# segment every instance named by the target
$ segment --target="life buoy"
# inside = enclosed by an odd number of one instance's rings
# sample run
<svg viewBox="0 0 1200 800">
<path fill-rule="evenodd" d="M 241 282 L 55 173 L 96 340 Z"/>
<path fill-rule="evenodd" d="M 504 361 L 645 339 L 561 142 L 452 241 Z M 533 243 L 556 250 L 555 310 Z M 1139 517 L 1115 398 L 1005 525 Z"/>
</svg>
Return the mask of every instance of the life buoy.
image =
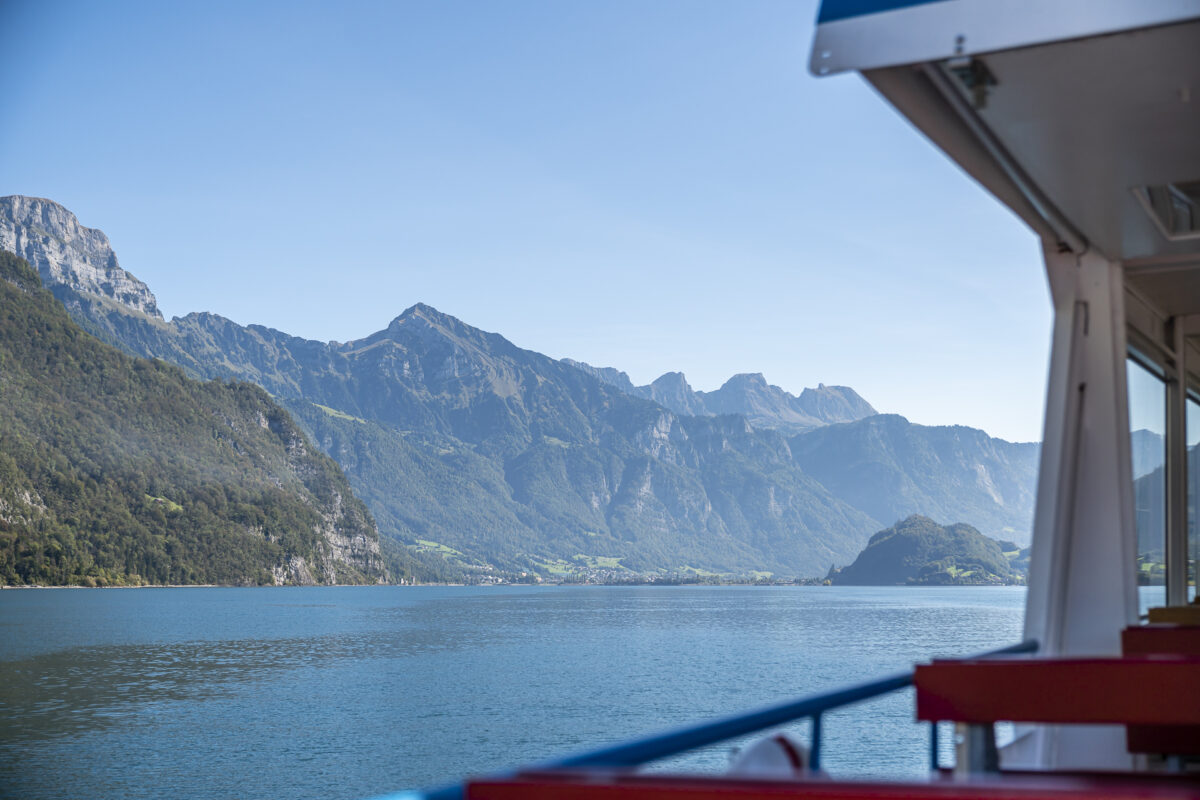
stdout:
<svg viewBox="0 0 1200 800">
<path fill-rule="evenodd" d="M 810 778 L 824 773 L 814 773 L 809 768 L 809 750 L 805 745 L 784 733 L 776 733 L 755 742 L 739 752 L 735 757 L 728 773 L 734 775 L 765 777 Z"/>
</svg>

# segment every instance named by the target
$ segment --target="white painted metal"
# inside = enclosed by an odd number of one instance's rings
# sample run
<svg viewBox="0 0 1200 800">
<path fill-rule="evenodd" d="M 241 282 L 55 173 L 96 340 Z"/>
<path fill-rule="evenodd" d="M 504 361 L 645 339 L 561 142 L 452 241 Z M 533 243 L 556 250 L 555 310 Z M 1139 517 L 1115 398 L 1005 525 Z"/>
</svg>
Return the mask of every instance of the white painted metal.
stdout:
<svg viewBox="0 0 1200 800">
<path fill-rule="evenodd" d="M 1088 243 L 1069 221 L 1064 218 L 1052 201 L 1028 175 L 970 106 L 969 102 L 941 65 L 926 65 L 923 69 L 930 82 L 942 95 L 948 104 L 968 127 L 996 165 L 1000 168 L 1053 233 L 1053 238 L 1058 246 L 1080 253 L 1087 249 Z"/>
<path fill-rule="evenodd" d="M 971 55 L 1165 24 L 1200 16 L 1200 0 L 1002 0 L 944 0 L 822 23 L 817 27 L 809 66 L 813 74 L 824 75 L 850 70 L 862 71 L 885 67 L 941 60 L 961 55 Z"/>
<path fill-rule="evenodd" d="M 1172 25 L 994 53 L 981 59 L 997 81 L 982 107 L 975 105 L 970 110 L 1049 201 L 1094 248 L 1114 260 L 1200 256 L 1200 239 L 1168 240 L 1137 198 L 1136 187 L 1200 180 L 1200 20 Z M 960 80 L 953 83 L 962 98 L 971 99 Z"/>
<path fill-rule="evenodd" d="M 1047 251 L 1045 257 L 1055 311 L 1055 320 L 1024 633 L 1042 643 L 1040 655 L 1119 655 L 1121 630 L 1137 621 L 1136 560 L 1126 378 L 1126 344 L 1123 305 L 1124 293 L 1120 265 L 1093 253 L 1076 254 Z M 1110 768 L 1133 765 L 1120 729 L 1097 726 L 1043 727 L 1034 732 L 1030 768 Z"/>
</svg>

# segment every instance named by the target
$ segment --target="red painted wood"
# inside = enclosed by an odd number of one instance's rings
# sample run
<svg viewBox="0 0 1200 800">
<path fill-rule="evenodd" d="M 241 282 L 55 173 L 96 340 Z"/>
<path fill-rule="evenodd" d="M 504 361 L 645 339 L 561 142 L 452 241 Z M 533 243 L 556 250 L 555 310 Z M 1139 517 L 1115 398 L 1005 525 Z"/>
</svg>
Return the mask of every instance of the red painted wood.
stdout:
<svg viewBox="0 0 1200 800">
<path fill-rule="evenodd" d="M 1122 651 L 1127 656 L 1158 654 L 1169 654 L 1192 657 L 1200 657 L 1200 626 L 1169 624 L 1151 624 L 1127 627 L 1122 633 Z M 1130 752 L 1184 755 L 1200 755 L 1200 727 L 1181 728 L 1177 726 L 1160 727 L 1148 726 L 1129 726 L 1127 730 L 1127 746 Z"/>
<path fill-rule="evenodd" d="M 1126 658 L 948 661 L 916 666 L 915 680 L 918 720 L 981 723 L 1000 721 L 1047 723 L 1111 723 L 1141 725 L 1200 725 L 1200 658 L 1147 656 Z"/>
<path fill-rule="evenodd" d="M 842 782 L 823 780 L 792 782 L 741 780 L 687 776 L 614 776 L 605 773 L 561 776 L 551 774 L 522 776 L 508 780 L 480 780 L 467 784 L 466 800 L 779 800 L 783 798 L 804 798 L 808 800 L 1185 800 L 1200 800 L 1200 782 L 1111 779 L 1048 776 L 1003 778 L 967 783 L 944 781 L 921 783 Z"/>
<path fill-rule="evenodd" d="M 1200 626 L 1161 624 L 1153 624 L 1127 627 L 1122 633 L 1122 650 L 1125 655 L 1170 654 L 1200 658 Z"/>
</svg>

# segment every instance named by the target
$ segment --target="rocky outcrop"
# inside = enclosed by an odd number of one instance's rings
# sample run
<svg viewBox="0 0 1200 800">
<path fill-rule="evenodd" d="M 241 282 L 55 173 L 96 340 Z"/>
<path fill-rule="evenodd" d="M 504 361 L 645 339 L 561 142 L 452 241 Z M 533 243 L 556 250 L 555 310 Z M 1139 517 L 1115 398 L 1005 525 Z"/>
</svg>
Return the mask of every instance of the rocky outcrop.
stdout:
<svg viewBox="0 0 1200 800">
<path fill-rule="evenodd" d="M 98 230 L 81 226 L 74 214 L 55 202 L 45 199 L 14 195 L 0 198 L 0 250 L 11 252 L 23 258 L 38 271 L 44 285 L 49 288 L 60 284 L 79 292 L 101 296 L 158 319 L 162 318 L 153 295 L 148 286 L 121 268 L 106 235 Z"/>
</svg>

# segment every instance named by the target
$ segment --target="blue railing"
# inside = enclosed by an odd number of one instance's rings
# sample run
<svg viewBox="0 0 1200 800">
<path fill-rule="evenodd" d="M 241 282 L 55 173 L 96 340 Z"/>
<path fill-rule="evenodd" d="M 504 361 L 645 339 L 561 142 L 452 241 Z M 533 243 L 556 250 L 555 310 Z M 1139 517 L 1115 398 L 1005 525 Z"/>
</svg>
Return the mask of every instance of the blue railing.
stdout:
<svg viewBox="0 0 1200 800">
<path fill-rule="evenodd" d="M 777 726 L 805 719 L 812 720 L 810 766 L 813 771 L 820 769 L 821 753 L 822 715 L 826 712 L 906 688 L 912 685 L 915 672 L 909 671 L 811 696 L 771 707 L 583 753 L 529 767 L 537 771 L 560 769 L 633 767 Z M 457 784 L 435 790 L 388 795 L 376 800 L 462 800 L 464 785 Z M 971 657 L 976 658 L 1031 653 L 1037 650 L 1038 642 L 1031 640 Z M 930 723 L 931 769 L 938 768 L 938 748 L 937 723 Z"/>
</svg>

